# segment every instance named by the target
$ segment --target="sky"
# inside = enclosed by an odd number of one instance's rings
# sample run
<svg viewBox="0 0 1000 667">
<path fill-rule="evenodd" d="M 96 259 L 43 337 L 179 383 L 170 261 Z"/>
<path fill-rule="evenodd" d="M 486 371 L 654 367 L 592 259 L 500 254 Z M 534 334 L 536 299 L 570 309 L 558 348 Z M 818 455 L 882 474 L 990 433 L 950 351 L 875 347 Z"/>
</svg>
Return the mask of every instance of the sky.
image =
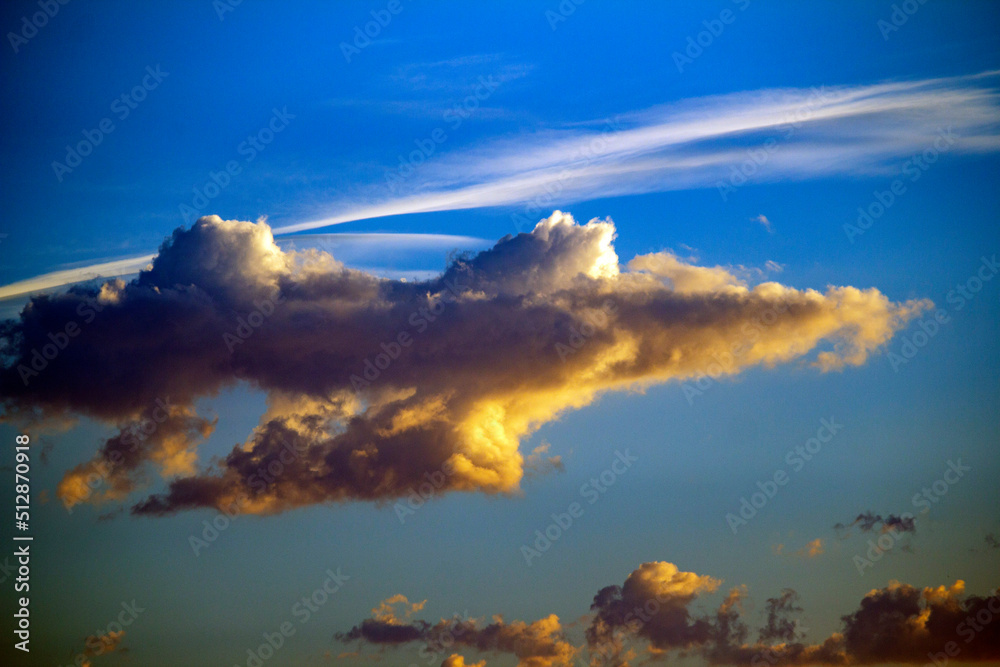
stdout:
<svg viewBox="0 0 1000 667">
<path fill-rule="evenodd" d="M 23 459 L 30 469 L 28 527 L 4 522 L 0 560 L 6 665 L 297 666 L 830 665 L 1000 664 L 1000 345 L 1000 208 L 1000 5 L 985 0 L 608 2 L 575 0 L 501 3 L 192 1 L 142 2 L 4 2 L 0 155 L 0 427 L 3 505 L 16 510 Z M 28 545 L 30 574 L 20 583 L 16 550 Z M 27 635 L 14 633 L 20 608 L 30 610 Z"/>
</svg>

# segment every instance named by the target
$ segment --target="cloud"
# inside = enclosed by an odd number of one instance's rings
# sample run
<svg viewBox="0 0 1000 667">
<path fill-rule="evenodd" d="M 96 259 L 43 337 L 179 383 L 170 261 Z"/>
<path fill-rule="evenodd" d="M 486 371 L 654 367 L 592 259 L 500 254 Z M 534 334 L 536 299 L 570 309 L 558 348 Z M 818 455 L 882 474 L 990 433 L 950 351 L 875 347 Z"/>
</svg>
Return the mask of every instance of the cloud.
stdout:
<svg viewBox="0 0 1000 667">
<path fill-rule="evenodd" d="M 526 76 L 534 69 L 532 65 L 513 63 L 503 63 L 503 54 L 476 54 L 428 62 L 417 62 L 400 65 L 387 78 L 393 94 L 398 98 L 401 89 L 415 92 L 447 94 L 438 101 L 446 101 L 453 105 L 461 100 L 460 96 L 474 93 L 482 78 L 481 74 L 485 66 L 490 68 L 489 79 L 498 84 L 506 83 Z M 425 99 L 423 103 L 428 104 L 430 100 Z"/>
<path fill-rule="evenodd" d="M 995 152 L 1000 149 L 998 90 L 987 86 L 1000 72 L 992 71 L 966 76 L 808 89 L 769 89 L 694 99 L 617 116 L 615 122 L 594 122 L 590 126 L 548 130 L 500 140 L 473 149 L 454 152 L 424 164 L 419 173 L 405 183 L 408 191 L 387 198 L 380 187 L 363 200 L 333 202 L 334 215 L 276 228 L 277 233 L 298 231 L 356 220 L 422 212 L 528 204 L 528 217 L 541 212 L 539 201 L 547 205 L 639 193 L 721 187 L 755 151 L 766 155 L 752 182 L 799 180 L 838 175 L 863 176 L 895 174 L 903 161 L 933 145 L 941 132 L 951 132 L 950 154 Z M 772 151 L 764 152 L 767 140 L 774 142 Z"/>
<path fill-rule="evenodd" d="M 860 514 L 849 524 L 838 523 L 833 527 L 839 531 L 844 531 L 844 537 L 849 536 L 849 528 L 856 526 L 865 534 L 877 529 L 880 534 L 891 532 L 916 533 L 915 518 L 907 513 L 898 516 L 891 514 L 884 517 L 869 510 Z"/>
<path fill-rule="evenodd" d="M 941 654 L 950 642 L 954 642 L 960 652 L 957 659 L 969 662 L 994 662 L 1000 659 L 1000 623 L 986 621 L 1000 615 L 1000 594 L 995 592 L 989 597 L 964 596 L 964 583 L 958 580 L 954 585 L 920 589 L 893 581 L 887 587 L 870 591 L 861 601 L 857 610 L 842 617 L 842 628 L 819 643 L 811 644 L 803 642 L 804 627 L 792 616 L 803 611 L 794 590 L 785 588 L 780 595 L 767 601 L 765 622 L 755 643 L 746 643 L 748 630 L 740 614 L 741 603 L 746 597 L 746 587 L 732 589 L 714 614 L 695 614 L 690 607 L 697 595 L 681 598 L 679 606 L 666 605 L 657 613 L 652 606 L 645 609 L 649 618 L 639 618 L 638 613 L 651 598 L 633 600 L 632 622 L 616 624 L 618 634 L 612 639 L 619 648 L 632 638 L 650 640 L 648 647 L 641 652 L 652 662 L 672 656 L 699 654 L 715 665 L 819 665 L 926 664 L 929 654 Z M 596 597 L 592 609 L 598 609 L 597 624 L 610 596 L 604 588 Z M 662 642 L 663 626 L 669 627 L 674 641 Z M 593 652 L 601 646 L 589 641 L 591 636 L 588 629 L 588 644 Z M 622 664 L 617 654 L 612 657 L 612 664 Z M 686 573 L 692 580 L 700 575 Z M 651 633 L 651 627 L 661 628 Z"/>
<path fill-rule="evenodd" d="M 881 531 L 883 533 L 894 531 L 905 532 L 915 532 L 915 519 L 911 516 L 897 516 L 889 514 L 883 521 L 883 525 Z"/>
<path fill-rule="evenodd" d="M 404 595 L 398 594 L 387 599 L 380 603 L 379 606 L 372 610 L 372 616 L 375 620 L 390 624 L 401 625 L 417 612 L 422 610 L 426 603 L 426 600 L 418 603 L 410 603 Z"/>
<path fill-rule="evenodd" d="M 387 624 L 372 617 L 337 637 L 341 641 L 383 647 L 422 642 L 421 658 L 430 658 L 450 647 L 467 647 L 482 652 L 513 653 L 523 666 L 546 667 L 568 664 L 575 656 L 588 652 L 591 665 L 625 666 L 638 659 L 639 664 L 671 661 L 675 657 L 700 657 L 714 665 L 751 666 L 926 664 L 929 655 L 943 654 L 952 641 L 958 649 L 957 660 L 971 663 L 1000 661 L 1000 591 L 985 597 L 965 595 L 961 579 L 951 586 L 918 588 L 894 581 L 865 595 L 854 611 L 841 617 L 841 629 L 815 644 L 804 642 L 805 627 L 794 617 L 803 612 L 797 592 L 788 588 L 767 601 L 765 620 L 754 643 L 746 641 L 751 632 L 741 614 L 748 595 L 745 585 L 731 588 L 715 612 L 697 612 L 694 605 L 700 598 L 717 590 L 722 582 L 714 577 L 683 571 L 669 561 L 644 563 L 626 577 L 624 584 L 604 587 L 594 596 L 584 644 L 574 647 L 554 614 L 530 624 L 519 621 L 505 623 L 498 615 L 488 627 L 471 620 Z M 441 664 L 462 665 L 465 658 L 455 652 Z"/>
<path fill-rule="evenodd" d="M 295 250 L 319 249 L 336 254 L 340 260 L 353 265 L 366 265 L 376 258 L 384 263 L 386 256 L 410 262 L 416 254 L 435 251 L 466 250 L 480 250 L 492 245 L 487 239 L 460 235 L 408 233 L 322 233 L 287 236 L 274 239 L 280 247 Z M 0 301 L 87 281 L 111 277 L 128 278 L 137 274 L 149 265 L 156 255 L 150 254 L 141 256 L 97 263 L 47 273 L 0 287 Z"/>
<path fill-rule="evenodd" d="M 466 662 L 463 656 L 457 654 L 453 654 L 441 662 L 441 667 L 486 667 L 486 661 L 484 660 L 473 663 Z"/>
<path fill-rule="evenodd" d="M 824 553 L 824 548 L 823 541 L 821 538 L 817 538 L 807 543 L 802 549 L 796 551 L 796 555 L 808 558 L 814 558 Z"/>
<path fill-rule="evenodd" d="M 790 642 L 799 638 L 801 634 L 796 621 L 786 617 L 790 614 L 802 612 L 802 608 L 797 606 L 798 594 L 793 589 L 785 588 L 780 596 L 775 598 L 769 598 L 766 605 L 767 617 L 766 625 L 759 631 L 759 641 L 765 643 L 778 641 L 783 642 Z"/>
<path fill-rule="evenodd" d="M 75 268 L 56 271 L 13 283 L 0 287 L 0 300 L 71 284 L 104 277 L 130 275 L 138 272 L 149 264 L 156 255 L 144 255 L 137 257 L 114 260 Z"/>
<path fill-rule="evenodd" d="M 543 442 L 532 450 L 524 459 L 524 478 L 544 475 L 553 471 L 564 472 L 564 467 L 561 456 L 556 455 L 550 456 L 548 453 L 551 446 L 550 443 Z"/>
<path fill-rule="evenodd" d="M 773 234 L 774 230 L 771 222 L 765 215 L 761 214 L 751 219 L 754 221 L 760 223 L 769 234 Z"/>
<path fill-rule="evenodd" d="M 712 625 L 703 619 L 693 619 L 687 607 L 699 594 L 716 590 L 722 581 L 706 576 L 700 576 L 691 572 L 681 572 L 674 564 L 666 562 L 649 562 L 643 564 L 629 575 L 622 586 L 608 586 L 596 593 L 590 608 L 594 613 L 594 617 L 586 632 L 587 644 L 592 653 L 598 653 L 614 662 L 621 662 L 624 658 L 623 634 L 627 632 L 649 641 L 651 647 L 659 651 L 686 648 L 707 643 L 713 631 Z"/>
<path fill-rule="evenodd" d="M 526 217 L 541 215 L 542 206 L 630 194 L 716 187 L 729 181 L 732 171 L 748 159 L 748 150 L 761 150 L 768 138 L 777 141 L 777 148 L 753 178 L 755 182 L 808 179 L 836 175 L 882 175 L 896 172 L 907 158 L 932 146 L 942 130 L 954 133 L 949 154 L 976 154 L 1000 151 L 1000 110 L 997 89 L 983 85 L 1000 75 L 1000 70 L 971 75 L 862 85 L 796 89 L 765 89 L 689 100 L 618 115 L 613 123 L 601 121 L 497 140 L 474 149 L 455 152 L 424 164 L 417 175 L 405 181 L 410 190 L 387 198 L 382 185 L 360 200 L 330 202 L 323 208 L 342 211 L 335 215 L 275 227 L 276 236 L 353 221 L 414 213 L 527 204 Z M 0 287 L 0 300 L 99 276 L 131 274 L 149 263 L 150 255 L 55 272 Z M 427 109 L 426 102 L 396 102 L 379 101 L 380 109 L 396 104 L 402 114 Z M 499 75 L 504 81 L 524 74 L 527 70 L 515 67 Z M 772 231 L 763 213 L 754 219 Z M 423 66 L 450 67 L 448 60 Z"/>
<path fill-rule="evenodd" d="M 77 657 L 77 663 L 82 667 L 92 667 L 93 663 L 90 658 L 101 656 L 114 652 L 120 646 L 125 634 L 125 630 L 119 631 L 110 631 L 105 634 L 88 636 L 84 642 L 85 646 L 83 650 Z M 122 652 L 126 651 L 123 647 Z"/>
<path fill-rule="evenodd" d="M 8 419 L 54 421 L 86 416 L 114 426 L 119 433 L 104 444 L 91 464 L 103 464 L 117 451 L 106 497 L 118 497 L 135 487 L 149 463 L 170 479 L 167 491 L 138 502 L 132 512 L 156 516 L 188 508 L 239 506 L 244 513 L 271 513 L 333 501 L 398 499 L 431 480 L 440 491 L 518 492 L 526 463 L 519 444 L 543 424 L 610 391 L 625 391 L 698 376 L 721 357 L 734 359 L 724 374 L 796 361 L 826 372 L 864 364 L 909 320 L 932 305 L 928 300 L 894 303 L 874 288 L 834 287 L 801 290 L 771 282 L 752 285 L 725 268 L 696 266 L 665 252 L 638 256 L 622 268 L 614 248 L 615 225 L 595 219 L 584 225 L 557 211 L 528 234 L 505 237 L 489 250 L 455 259 L 443 274 L 422 283 L 391 280 L 348 268 L 324 251 L 282 251 L 267 225 L 206 217 L 167 238 L 150 267 L 128 284 L 121 280 L 31 299 L 18 319 L 0 323 L 0 400 Z M 241 383 L 267 393 L 268 408 L 249 437 L 216 463 L 196 469 L 198 443 L 210 434 L 216 423 L 195 413 L 195 401 Z M 125 434 L 158 417 L 164 421 L 139 445 L 124 442 Z M 72 470 L 61 485 L 67 496 L 89 470 Z M 159 402 L 169 406 L 169 414 L 155 413 Z"/>
<path fill-rule="evenodd" d="M 442 620 L 434 624 L 424 621 L 402 622 L 395 618 L 389 619 L 374 617 L 366 619 L 346 633 L 336 633 L 335 638 L 346 643 L 352 642 L 380 646 L 389 646 L 420 642 L 424 644 L 420 652 L 422 658 L 432 657 L 448 648 L 461 646 L 485 653 L 511 654 L 517 658 L 519 667 L 557 667 L 570 665 L 577 650 L 565 640 L 559 618 L 553 614 L 531 623 L 520 621 L 506 623 L 500 615 L 494 616 L 491 623 L 485 624 L 475 619 Z M 461 655 L 451 654 L 441 664 L 456 667 L 467 664 Z M 383 602 L 375 609 L 381 609 L 395 601 L 406 601 L 405 596 L 396 595 Z"/>
<path fill-rule="evenodd" d="M 124 500 L 136 487 L 136 478 L 141 478 L 143 464 L 149 461 L 159 467 L 162 476 L 193 475 L 196 471 L 196 445 L 213 432 L 216 422 L 198 416 L 190 406 L 170 406 L 160 400 L 155 404 L 121 427 L 117 435 L 107 440 L 92 460 L 76 466 L 65 474 L 57 487 L 56 493 L 67 509 L 82 502 L 100 503 L 109 500 Z"/>
<path fill-rule="evenodd" d="M 843 633 L 846 650 L 855 662 L 866 665 L 882 662 L 926 663 L 929 654 L 941 653 L 948 642 L 955 642 L 961 652 L 958 659 L 970 662 L 1000 661 L 1000 622 L 976 623 L 977 616 L 994 619 L 1000 611 L 1000 597 L 995 593 L 989 597 L 963 597 L 965 583 L 959 579 L 953 586 L 919 589 L 907 584 L 892 582 L 885 588 L 872 590 L 863 599 L 858 610 L 843 618 L 845 628 Z"/>
</svg>

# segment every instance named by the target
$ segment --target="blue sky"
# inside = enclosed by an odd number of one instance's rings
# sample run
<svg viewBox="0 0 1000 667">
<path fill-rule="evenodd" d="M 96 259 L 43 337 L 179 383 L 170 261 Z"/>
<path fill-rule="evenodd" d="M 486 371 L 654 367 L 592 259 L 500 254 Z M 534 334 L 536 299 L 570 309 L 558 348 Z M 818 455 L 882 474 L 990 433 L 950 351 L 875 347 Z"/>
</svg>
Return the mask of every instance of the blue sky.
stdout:
<svg viewBox="0 0 1000 667">
<path fill-rule="evenodd" d="M 527 477 L 513 494 L 455 491 L 434 499 L 401 524 L 390 499 L 311 504 L 275 515 L 241 516 L 197 557 L 188 539 L 217 514 L 206 507 L 155 518 L 129 516 L 129 506 L 168 485 L 151 468 L 128 501 L 65 508 L 55 495 L 61 479 L 115 433 L 115 423 L 86 413 L 71 429 L 17 422 L 6 392 L 0 439 L 33 434 L 33 653 L 11 664 L 70 664 L 129 600 L 146 606 L 115 651 L 88 657 L 96 665 L 246 664 L 247 651 L 291 616 L 292 605 L 339 567 L 351 578 L 266 664 L 322 665 L 355 647 L 335 640 L 396 593 L 427 604 L 416 616 L 432 621 L 455 613 L 531 621 L 556 613 L 572 643 L 581 646 L 592 596 L 645 563 L 661 561 L 726 582 L 691 606 L 700 613 L 716 608 L 731 586 L 748 585 L 747 621 L 759 625 L 766 600 L 791 587 L 798 592 L 806 643 L 824 641 L 867 592 L 896 580 L 921 588 L 964 582 L 967 592 L 983 596 L 997 587 L 998 496 L 1000 278 L 959 300 L 953 290 L 987 274 L 1000 246 L 996 193 L 1000 144 L 1000 8 L 987 1 L 925 2 L 893 32 L 891 2 L 563 2 L 512 2 L 496 5 L 404 1 L 370 43 L 345 57 L 343 48 L 388 2 L 243 2 L 223 12 L 213 2 L 74 2 L 63 5 L 31 39 L 1 48 L 4 86 L 0 206 L 0 315 L 16 319 L 31 294 L 64 292 L 68 281 L 95 276 L 132 278 L 177 227 L 191 228 L 192 213 L 250 222 L 266 217 L 281 250 L 319 248 L 353 268 L 387 278 L 427 279 L 443 271 L 455 251 L 480 251 L 561 209 L 579 222 L 611 218 L 621 265 L 638 255 L 668 251 L 696 266 L 725 268 L 751 285 L 770 280 L 798 289 L 875 288 L 893 303 L 930 298 L 936 307 L 909 320 L 860 364 L 820 373 L 806 356 L 785 363 L 754 365 L 691 395 L 694 378 L 673 378 L 638 391 L 599 392 L 593 403 L 556 414 L 519 443 L 524 456 L 545 442 L 563 469 Z M 860 575 L 853 559 L 877 535 L 834 530 L 863 512 L 900 515 L 959 458 L 971 467 L 895 549 Z M 247 440 L 266 408 L 264 391 L 243 382 L 198 397 L 196 410 L 219 421 L 198 452 L 199 470 Z M 626 447 L 639 460 L 531 567 L 520 550 Z M 845 427 L 734 535 L 725 519 L 804 442 L 832 415 Z M 899 178 L 905 187 L 862 234 L 849 227 Z M 910 360 L 892 362 L 938 308 L 947 319 Z M 38 4 L 14 1 L 0 10 L 3 32 L 19 32 Z M 87 134 L 102 139 L 70 172 L 54 168 Z M 419 663 L 416 643 L 383 651 L 383 665 Z M 721 189 L 732 171 L 762 152 L 766 157 L 742 185 Z M 913 163 L 950 127 L 957 136 L 922 167 Z M 466 651 L 467 660 L 514 665 L 512 654 Z M 677 59 L 701 33 L 705 47 L 680 68 Z M 818 538 L 823 554 L 795 554 Z"/>
</svg>

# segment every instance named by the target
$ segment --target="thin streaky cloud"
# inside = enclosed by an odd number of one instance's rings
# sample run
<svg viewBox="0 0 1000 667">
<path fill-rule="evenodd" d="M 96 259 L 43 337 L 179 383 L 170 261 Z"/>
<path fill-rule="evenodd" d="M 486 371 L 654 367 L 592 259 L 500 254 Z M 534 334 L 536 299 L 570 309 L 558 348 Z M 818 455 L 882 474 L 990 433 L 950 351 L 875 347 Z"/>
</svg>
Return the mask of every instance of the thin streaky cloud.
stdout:
<svg viewBox="0 0 1000 667">
<path fill-rule="evenodd" d="M 127 275 L 137 273 L 154 259 L 155 253 L 136 257 L 116 260 L 69 269 L 54 271 L 31 278 L 9 284 L 0 288 L 0 299 L 6 299 L 44 290 L 103 277 Z"/>
<path fill-rule="evenodd" d="M 438 234 L 371 232 L 373 233 L 340 233 L 310 234 L 284 238 L 279 241 L 279 245 L 286 245 L 291 243 L 314 244 L 344 244 L 367 245 L 375 244 L 381 247 L 389 246 L 393 248 L 446 249 L 460 246 L 464 247 L 475 246 L 489 246 L 494 242 L 484 238 L 460 235 Z"/>
<path fill-rule="evenodd" d="M 326 218 L 274 227 L 275 237 L 353 221 L 407 214 L 517 205 L 544 197 L 551 204 L 652 192 L 718 187 L 749 157 L 748 150 L 763 151 L 764 142 L 774 137 L 777 146 L 751 178 L 751 182 L 842 176 L 871 176 L 892 174 L 907 157 L 931 147 L 943 132 L 949 132 L 948 153 L 984 153 L 1000 151 L 1000 98 L 997 90 L 974 85 L 997 76 L 1000 71 L 989 71 L 971 75 L 869 85 L 805 89 L 772 89 L 693 99 L 618 116 L 612 132 L 594 122 L 590 131 L 570 130 L 548 131 L 492 143 L 426 163 L 417 175 L 404 184 L 412 192 L 380 200 L 374 195 L 369 203 L 339 201 L 329 207 L 344 212 Z M 0 299 L 90 278 L 85 271 L 116 271 L 102 266 L 78 269 L 82 278 L 62 277 L 56 272 L 0 288 Z"/>
<path fill-rule="evenodd" d="M 281 245 L 286 246 L 294 245 L 299 249 L 335 246 L 364 246 L 377 245 L 381 249 L 410 249 L 417 250 L 480 249 L 490 246 L 492 242 L 482 238 L 458 235 L 406 233 L 351 233 L 347 234 L 328 233 L 303 235 L 283 239 Z M 103 277 L 128 277 L 136 275 L 156 257 L 155 253 L 50 272 L 0 287 L 0 300 L 11 299 L 42 291 Z M 429 272 L 363 267 L 390 276 L 428 276 Z"/>
<path fill-rule="evenodd" d="M 320 219 L 274 228 L 278 235 L 357 220 L 424 212 L 518 205 L 542 196 L 563 203 L 620 195 L 715 187 L 728 182 L 731 172 L 749 158 L 748 150 L 762 151 L 769 138 L 777 142 L 752 177 L 754 182 L 839 176 L 869 176 L 897 171 L 902 161 L 933 146 L 943 132 L 949 138 L 947 153 L 983 153 L 1000 151 L 1000 98 L 996 89 L 982 84 L 998 75 L 997 70 L 965 76 L 854 86 L 762 90 L 694 99 L 620 115 L 602 128 L 597 122 L 588 130 L 572 129 L 550 130 L 497 141 L 430 161 L 401 187 L 410 189 L 391 197 L 379 197 L 385 186 L 373 184 L 368 201 L 335 201 L 329 208 L 342 212 Z"/>
<path fill-rule="evenodd" d="M 763 213 L 751 219 L 756 222 L 762 225 L 765 230 L 773 235 L 774 231 L 772 223 Z"/>
</svg>

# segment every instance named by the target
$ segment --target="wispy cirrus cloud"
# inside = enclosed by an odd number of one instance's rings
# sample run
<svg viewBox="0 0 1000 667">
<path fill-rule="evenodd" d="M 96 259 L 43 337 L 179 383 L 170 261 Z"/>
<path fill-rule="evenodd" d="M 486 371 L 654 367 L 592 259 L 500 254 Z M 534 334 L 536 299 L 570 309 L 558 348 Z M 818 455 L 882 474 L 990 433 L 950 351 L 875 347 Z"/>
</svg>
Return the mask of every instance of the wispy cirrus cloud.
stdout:
<svg viewBox="0 0 1000 667">
<path fill-rule="evenodd" d="M 335 253 L 340 260 L 352 265 L 375 269 L 382 275 L 409 275 L 423 272 L 388 268 L 383 266 L 373 267 L 368 263 L 377 259 L 384 264 L 386 256 L 405 258 L 417 253 L 484 249 L 492 243 L 486 239 L 461 235 L 405 233 L 328 233 L 290 236 L 277 241 L 281 247 L 302 250 L 313 248 Z M 96 279 L 114 277 L 124 278 L 136 275 L 156 257 L 155 253 L 141 256 L 96 263 L 53 271 L 0 287 L 0 301 L 19 297 L 64 286 Z"/>
<path fill-rule="evenodd" d="M 140 256 L 97 263 L 54 271 L 0 287 L 0 300 L 94 279 L 128 275 L 137 273 L 151 262 L 155 254 Z"/>
<path fill-rule="evenodd" d="M 475 94 L 486 78 L 494 85 L 504 85 L 529 75 L 535 67 L 530 64 L 511 61 L 502 53 L 488 53 L 467 55 L 441 60 L 413 62 L 399 65 L 389 72 L 366 81 L 364 94 L 351 97 L 339 97 L 328 100 L 327 104 L 333 108 L 362 109 L 367 113 L 378 115 L 404 115 L 409 119 L 426 117 L 441 119 L 443 112 L 462 102 L 467 95 Z M 485 106 L 477 101 L 475 111 L 477 118 L 510 118 L 523 117 L 524 113 L 511 108 L 499 106 Z"/>
<path fill-rule="evenodd" d="M 616 116 L 613 132 L 601 121 L 589 125 L 539 131 L 452 153 L 425 164 L 418 175 L 406 183 L 408 191 L 384 198 L 381 186 L 373 186 L 367 199 L 342 200 L 329 205 L 337 214 L 275 228 L 276 235 L 356 220 L 413 213 L 523 204 L 539 197 L 557 203 L 648 192 L 718 187 L 749 157 L 748 150 L 767 153 L 753 175 L 755 182 L 838 176 L 876 175 L 892 171 L 898 161 L 927 149 L 943 131 L 955 140 L 948 153 L 980 153 L 1000 150 L 1000 96 L 992 85 L 1000 72 L 991 71 L 973 75 L 865 85 L 770 89 L 693 99 Z"/>
<path fill-rule="evenodd" d="M 518 205 L 540 200 L 550 204 L 648 192 L 719 187 L 748 159 L 748 151 L 765 151 L 768 157 L 753 173 L 754 182 L 839 176 L 878 175 L 899 167 L 898 162 L 933 145 L 941 132 L 950 132 L 949 154 L 994 152 L 1000 149 L 1000 93 L 991 85 L 1000 72 L 990 71 L 974 75 L 866 85 L 825 87 L 818 89 L 770 89 L 694 99 L 617 116 L 610 127 L 605 120 L 495 140 L 476 148 L 441 154 L 440 159 L 428 161 L 390 197 L 382 183 L 370 187 L 368 195 L 326 203 L 323 209 L 340 211 L 334 215 L 273 227 L 275 237 L 352 221 L 415 213 Z M 101 276 L 125 274 L 145 266 L 152 254 L 55 272 L 0 288 L 0 299 Z M 447 61 L 410 66 L 415 73 L 449 65 Z M 482 66 L 485 56 L 476 56 L 459 63 Z M 770 222 L 762 214 L 756 219 L 770 232 Z M 506 76 L 517 78 L 523 71 L 514 67 Z M 769 139 L 776 148 L 768 153 Z"/>
</svg>

